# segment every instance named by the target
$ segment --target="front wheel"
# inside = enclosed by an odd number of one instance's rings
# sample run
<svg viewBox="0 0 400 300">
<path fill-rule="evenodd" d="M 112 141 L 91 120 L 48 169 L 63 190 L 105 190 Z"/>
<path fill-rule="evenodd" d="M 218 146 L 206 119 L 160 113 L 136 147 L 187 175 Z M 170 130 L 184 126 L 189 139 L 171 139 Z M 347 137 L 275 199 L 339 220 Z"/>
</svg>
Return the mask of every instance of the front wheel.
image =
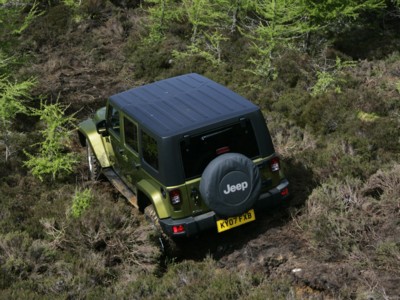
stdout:
<svg viewBox="0 0 400 300">
<path fill-rule="evenodd" d="M 101 166 L 88 140 L 86 140 L 87 151 L 88 171 L 89 179 L 93 181 L 99 180 L 98 179 L 101 173 Z"/>
</svg>

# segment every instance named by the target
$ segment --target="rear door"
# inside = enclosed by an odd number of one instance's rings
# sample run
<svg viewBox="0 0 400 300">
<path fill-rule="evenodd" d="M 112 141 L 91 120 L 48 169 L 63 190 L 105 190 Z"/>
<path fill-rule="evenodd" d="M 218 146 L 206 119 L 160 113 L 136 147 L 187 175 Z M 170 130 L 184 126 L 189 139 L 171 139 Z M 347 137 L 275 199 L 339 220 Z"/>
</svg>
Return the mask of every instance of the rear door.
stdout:
<svg viewBox="0 0 400 300">
<path fill-rule="evenodd" d="M 199 188 L 200 178 L 204 170 L 213 159 L 222 154 L 230 152 L 240 153 L 254 160 L 260 156 L 257 142 L 251 122 L 247 118 L 243 118 L 234 123 L 205 132 L 200 133 L 192 136 L 187 136 L 181 141 L 180 145 L 186 180 L 187 193 L 191 198 L 192 213 L 195 214 L 206 209 L 206 207 L 200 196 Z"/>
<path fill-rule="evenodd" d="M 122 116 L 123 128 L 123 135 L 124 143 L 122 147 L 122 154 L 124 161 L 123 165 L 121 169 L 122 176 L 125 177 L 126 181 L 130 188 L 136 192 L 136 184 L 140 178 L 141 167 L 140 163 L 139 152 L 139 139 L 138 124 L 126 116 Z"/>
<path fill-rule="evenodd" d="M 110 138 L 110 140 L 115 156 L 111 158 L 113 167 L 115 171 L 119 174 L 121 174 L 121 170 L 123 165 L 127 158 L 124 155 L 124 149 L 122 139 L 121 116 L 119 110 L 114 107 L 110 104 L 108 106 L 106 119 L 107 121 L 107 127 Z"/>
</svg>

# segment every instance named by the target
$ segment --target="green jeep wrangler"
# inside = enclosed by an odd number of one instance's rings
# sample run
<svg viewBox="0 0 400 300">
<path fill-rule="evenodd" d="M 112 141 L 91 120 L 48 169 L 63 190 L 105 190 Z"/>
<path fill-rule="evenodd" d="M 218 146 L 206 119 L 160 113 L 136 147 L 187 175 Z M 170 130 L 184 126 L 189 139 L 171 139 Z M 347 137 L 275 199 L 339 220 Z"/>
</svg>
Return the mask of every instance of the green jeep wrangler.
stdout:
<svg viewBox="0 0 400 300">
<path fill-rule="evenodd" d="M 283 201 L 289 196 L 288 182 L 282 171 L 279 158 L 275 152 L 268 129 L 259 107 L 223 86 L 198 74 L 188 74 L 148 84 L 114 95 L 109 98 L 105 107 L 98 110 L 93 117 L 79 124 L 79 136 L 81 144 L 87 148 L 89 170 L 91 179 L 97 179 L 100 174 L 104 174 L 132 204 L 147 215 L 161 231 L 169 237 L 192 236 L 213 227 L 221 232 L 255 220 L 257 211 Z"/>
</svg>

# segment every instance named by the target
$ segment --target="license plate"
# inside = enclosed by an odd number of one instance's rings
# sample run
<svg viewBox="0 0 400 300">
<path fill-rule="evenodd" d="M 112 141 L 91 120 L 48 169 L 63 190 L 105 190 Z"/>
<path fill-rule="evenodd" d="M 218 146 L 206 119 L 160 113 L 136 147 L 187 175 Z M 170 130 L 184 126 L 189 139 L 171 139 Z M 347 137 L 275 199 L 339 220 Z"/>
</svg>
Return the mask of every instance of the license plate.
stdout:
<svg viewBox="0 0 400 300">
<path fill-rule="evenodd" d="M 253 209 L 252 209 L 247 212 L 239 216 L 229 217 L 231 218 L 225 219 L 217 220 L 217 228 L 218 232 L 222 232 L 233 228 L 247 223 L 255 220 L 255 214 Z"/>
</svg>

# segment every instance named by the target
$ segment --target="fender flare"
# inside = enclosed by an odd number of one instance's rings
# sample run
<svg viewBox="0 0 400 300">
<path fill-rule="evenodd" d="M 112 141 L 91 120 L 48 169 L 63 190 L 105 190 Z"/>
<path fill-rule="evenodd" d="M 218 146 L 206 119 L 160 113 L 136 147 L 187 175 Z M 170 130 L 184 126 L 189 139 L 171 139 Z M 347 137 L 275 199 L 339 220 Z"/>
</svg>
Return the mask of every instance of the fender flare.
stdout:
<svg viewBox="0 0 400 300">
<path fill-rule="evenodd" d="M 102 168 L 105 168 L 111 166 L 110 160 L 103 142 L 103 137 L 97 132 L 96 125 L 92 119 L 87 119 L 89 120 L 84 121 L 79 124 L 78 133 L 79 139 L 82 146 L 86 146 L 86 140 L 89 142 Z"/>
<path fill-rule="evenodd" d="M 151 202 L 153 205 L 160 220 L 161 219 L 170 217 L 170 215 L 168 205 L 166 205 L 166 201 L 164 201 L 161 191 L 153 185 L 150 181 L 146 180 L 142 180 L 137 183 L 137 190 L 144 194 Z"/>
</svg>

